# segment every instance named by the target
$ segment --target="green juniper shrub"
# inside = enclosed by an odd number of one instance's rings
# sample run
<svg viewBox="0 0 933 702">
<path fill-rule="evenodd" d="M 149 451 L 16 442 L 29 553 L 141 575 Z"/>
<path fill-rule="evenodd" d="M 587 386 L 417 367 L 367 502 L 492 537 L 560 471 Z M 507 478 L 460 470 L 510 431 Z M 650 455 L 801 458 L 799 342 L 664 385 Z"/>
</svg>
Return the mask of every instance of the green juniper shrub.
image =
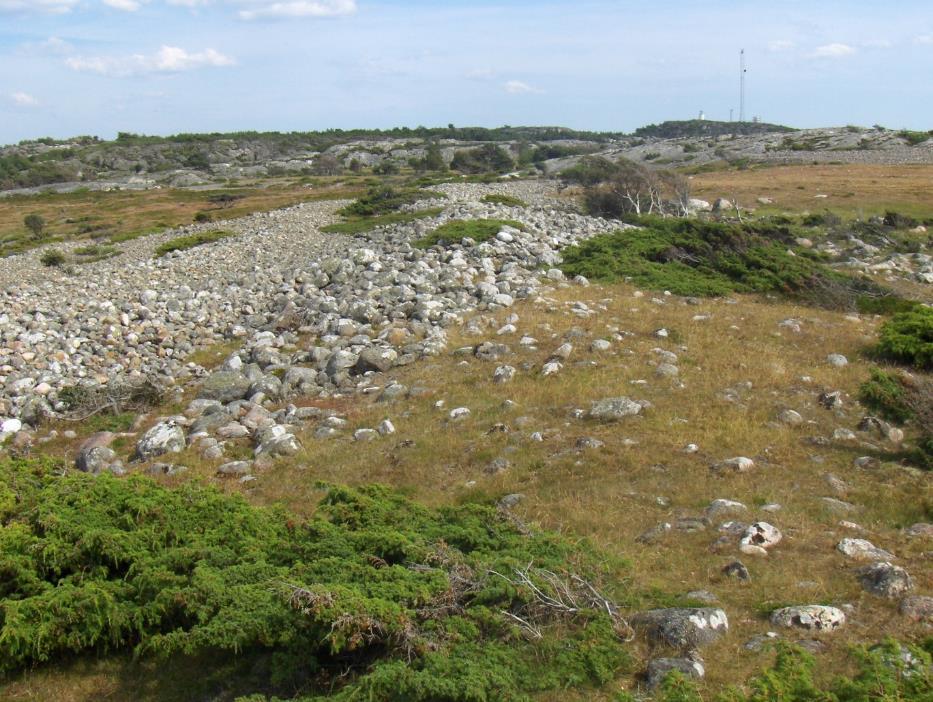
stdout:
<svg viewBox="0 0 933 702">
<path fill-rule="evenodd" d="M 411 212 L 399 212 L 369 217 L 349 217 L 345 221 L 327 225 L 321 228 L 322 233 L 333 233 L 353 235 L 371 231 L 378 227 L 394 224 L 406 223 L 426 218 L 434 217 L 443 212 L 443 208 L 428 208 Z"/>
<path fill-rule="evenodd" d="M 46 223 L 43 217 L 35 213 L 30 213 L 25 216 L 23 221 L 25 226 L 29 231 L 34 239 L 41 239 Z"/>
<path fill-rule="evenodd" d="M 61 250 L 53 248 L 46 251 L 40 256 L 40 262 L 47 267 L 60 267 L 66 262 L 66 256 Z"/>
<path fill-rule="evenodd" d="M 397 212 L 404 206 L 426 199 L 444 198 L 443 193 L 412 188 L 402 189 L 389 186 L 376 186 L 370 188 L 364 195 L 342 209 L 339 213 L 344 216 L 357 217 L 372 217 Z"/>
<path fill-rule="evenodd" d="M 907 229 L 916 227 L 919 225 L 919 221 L 914 218 L 895 211 L 886 211 L 883 218 L 883 225 L 897 229 Z"/>
<path fill-rule="evenodd" d="M 551 596 L 568 587 L 581 603 L 588 595 L 570 576 L 578 575 L 598 588 L 607 576 L 617 583 L 624 565 L 600 555 L 584 542 L 518 527 L 492 505 L 471 504 L 439 509 L 425 508 L 384 487 L 327 487 L 313 516 L 304 520 L 280 510 L 251 506 L 241 497 L 191 483 L 168 489 L 141 475 L 124 479 L 67 472 L 50 460 L 2 460 L 0 468 L 0 675 L 70 655 L 130 652 L 142 657 L 218 655 L 272 661 L 267 683 L 255 692 L 281 694 L 302 685 L 308 700 L 475 702 L 483 700 L 526 700 L 539 691 L 604 685 L 627 665 L 622 621 L 599 600 L 575 613 L 560 614 L 545 605 L 519 577 L 522 573 Z"/>
<path fill-rule="evenodd" d="M 473 220 L 453 220 L 440 226 L 422 238 L 412 244 L 417 248 L 428 248 L 435 245 L 446 243 L 458 243 L 465 238 L 469 238 L 479 243 L 490 240 L 506 226 L 521 230 L 525 227 L 521 222 L 511 220 L 489 219 L 475 219 Z"/>
<path fill-rule="evenodd" d="M 911 310 L 897 314 L 882 325 L 879 334 L 879 341 L 874 350 L 878 357 L 892 362 L 910 366 L 920 370 L 933 370 L 933 308 L 917 305 Z"/>
<path fill-rule="evenodd" d="M 637 220 L 641 226 L 595 237 L 563 251 L 563 272 L 570 276 L 579 275 L 602 281 L 629 279 L 636 284 L 685 296 L 722 296 L 737 292 L 777 292 L 792 298 L 826 307 L 852 309 L 862 294 L 882 294 L 884 290 L 872 282 L 851 277 L 834 271 L 821 262 L 804 255 L 792 255 L 788 250 L 797 234 L 793 228 L 766 223 L 722 223 L 684 218 L 643 217 Z"/>
</svg>

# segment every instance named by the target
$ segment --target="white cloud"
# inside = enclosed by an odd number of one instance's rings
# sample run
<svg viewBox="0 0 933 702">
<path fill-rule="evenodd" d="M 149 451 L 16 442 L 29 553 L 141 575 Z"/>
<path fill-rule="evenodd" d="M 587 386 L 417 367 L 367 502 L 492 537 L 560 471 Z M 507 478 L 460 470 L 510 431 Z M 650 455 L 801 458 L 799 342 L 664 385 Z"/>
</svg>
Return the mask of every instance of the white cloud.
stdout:
<svg viewBox="0 0 933 702">
<path fill-rule="evenodd" d="M 531 93 L 539 94 L 543 92 L 543 91 L 524 82 L 516 80 L 509 80 L 502 85 L 505 91 L 511 94 L 533 94 Z"/>
<path fill-rule="evenodd" d="M 0 0 L 0 13 L 8 13 L 35 12 L 49 14 L 63 14 L 68 12 L 78 4 L 78 0 Z"/>
<path fill-rule="evenodd" d="M 790 50 L 795 47 L 795 42 L 788 40 L 773 40 L 768 43 L 768 50 L 774 52 L 781 52 Z"/>
<path fill-rule="evenodd" d="M 163 46 L 155 54 L 147 55 L 139 54 L 123 57 L 104 56 L 100 57 L 68 57 L 65 62 L 72 70 L 90 72 L 111 76 L 124 76 L 149 73 L 167 73 L 184 71 L 207 67 L 225 67 L 235 65 L 235 60 L 211 48 L 198 52 L 190 52 L 179 47 Z"/>
<path fill-rule="evenodd" d="M 810 56 L 817 58 L 840 58 L 852 55 L 856 53 L 856 49 L 851 46 L 841 43 L 830 43 L 816 48 Z"/>
<path fill-rule="evenodd" d="M 276 2 L 251 2 L 247 9 L 241 10 L 238 14 L 241 19 L 250 20 L 268 18 L 333 17 L 354 14 L 357 10 L 356 0 L 287 0 Z"/>
<path fill-rule="evenodd" d="M 130 12 L 135 12 L 141 7 L 142 3 L 137 0 L 102 0 L 105 5 L 118 10 Z"/>
<path fill-rule="evenodd" d="M 10 94 L 10 98 L 14 105 L 18 107 L 24 107 L 26 108 L 39 106 L 39 102 L 37 98 L 27 93 L 20 91 Z"/>
<path fill-rule="evenodd" d="M 484 81 L 493 79 L 497 76 L 497 72 L 493 69 L 489 68 L 476 68 L 468 71 L 465 75 L 466 79 Z"/>
<path fill-rule="evenodd" d="M 890 40 L 884 39 L 871 39 L 862 42 L 862 46 L 868 48 L 872 48 L 883 49 L 890 48 L 894 45 Z"/>
<path fill-rule="evenodd" d="M 915 36 L 914 43 L 920 45 L 933 45 L 933 34 Z"/>
</svg>

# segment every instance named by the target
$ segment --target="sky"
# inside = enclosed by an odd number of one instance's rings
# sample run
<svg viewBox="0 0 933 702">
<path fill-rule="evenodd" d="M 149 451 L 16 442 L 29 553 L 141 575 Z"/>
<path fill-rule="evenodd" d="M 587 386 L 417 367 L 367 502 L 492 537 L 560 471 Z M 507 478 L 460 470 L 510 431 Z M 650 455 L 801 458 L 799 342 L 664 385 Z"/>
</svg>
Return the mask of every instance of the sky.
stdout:
<svg viewBox="0 0 933 702">
<path fill-rule="evenodd" d="M 291 131 L 406 126 L 556 125 L 589 130 L 624 131 L 670 119 L 691 119 L 703 110 L 708 118 L 726 120 L 739 109 L 739 50 L 746 49 L 746 117 L 801 127 L 880 124 L 892 128 L 933 129 L 933 13 L 928 0 L 901 0 L 896 4 L 857 0 L 687 1 L 430 0 L 0 0 L 0 144 L 47 136 L 59 138 L 88 134 L 111 139 L 119 131 L 147 134 L 249 130 Z"/>
</svg>

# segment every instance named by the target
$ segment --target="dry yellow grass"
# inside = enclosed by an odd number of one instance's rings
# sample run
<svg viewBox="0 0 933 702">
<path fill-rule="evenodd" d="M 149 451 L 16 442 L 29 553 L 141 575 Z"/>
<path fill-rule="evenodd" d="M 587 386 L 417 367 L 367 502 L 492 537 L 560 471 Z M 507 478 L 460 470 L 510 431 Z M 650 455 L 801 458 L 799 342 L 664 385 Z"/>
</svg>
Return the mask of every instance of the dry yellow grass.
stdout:
<svg viewBox="0 0 933 702">
<path fill-rule="evenodd" d="M 747 298 L 702 301 L 698 306 L 662 296 L 635 297 L 628 285 L 560 289 L 550 300 L 517 304 L 518 330 L 539 339 L 538 351 L 519 351 L 518 335 L 500 338 L 518 354 L 502 361 L 520 368 L 514 382 L 500 386 L 491 381 L 496 364 L 450 353 L 391 373 L 400 383 L 428 386 L 430 394 L 393 403 L 349 398 L 327 402 L 345 412 L 353 428 L 373 427 L 386 416 L 396 424 L 397 435 L 362 444 L 349 439 L 315 440 L 310 427 L 300 435 L 305 448 L 297 457 L 281 460 L 246 485 L 213 477 L 214 467 L 190 453 L 175 459 L 192 469 L 183 479 L 199 478 L 245 494 L 256 504 L 278 504 L 308 515 L 321 494 L 317 482 L 387 483 L 428 504 L 447 504 L 520 492 L 526 496 L 515 511 L 525 520 L 592 542 L 631 563 L 619 592 L 640 608 L 677 603 L 688 591 L 706 589 L 715 593 L 730 616 L 730 636 L 705 651 L 709 690 L 740 682 L 767 664 L 770 654 L 744 651 L 747 639 L 770 629 L 765 614 L 780 604 L 852 603 L 856 610 L 845 630 L 825 637 L 824 670 L 837 672 L 847 645 L 891 635 L 913 640 L 925 634 L 896 614 L 896 606 L 861 591 L 853 572 L 856 566 L 834 550 L 841 537 L 860 536 L 894 552 L 914 577 L 917 592 L 930 593 L 933 579 L 923 551 L 930 545 L 904 539 L 899 529 L 930 517 L 933 506 L 930 477 L 888 462 L 875 469 L 855 469 L 853 458 L 873 452 L 859 442 L 813 445 L 810 437 L 830 437 L 837 427 L 854 429 L 862 415 L 853 400 L 871 365 L 860 353 L 874 338 L 879 320 Z M 761 519 L 777 525 L 785 537 L 768 558 L 739 555 L 735 539 L 721 551 L 710 548 L 719 536 L 714 527 L 691 533 L 674 530 L 657 544 L 640 544 L 636 537 L 657 524 L 697 515 L 715 498 L 737 499 L 748 506 L 745 523 Z M 73 680 L 75 693 L 57 699 L 86 700 L 87 676 L 102 675 L 93 668 L 31 673 L 5 690 L 6 699 L 44 699 L 29 689 L 56 690 Z M 645 415 L 606 425 L 570 418 L 573 408 L 588 408 L 592 400 L 621 394 L 653 403 Z M 562 373 L 542 378 L 539 367 L 573 327 L 581 334 Z M 655 376 L 656 347 L 676 352 L 683 385 Z M 756 468 L 747 474 L 713 472 L 710 464 L 741 454 L 755 459 Z M 738 556 L 749 567 L 753 580 L 745 584 L 721 576 L 721 567 Z M 839 389 L 848 395 L 842 414 L 819 407 L 818 394 Z M 604 354 L 588 351 L 593 338 L 610 338 L 615 331 L 630 333 Z M 828 495 L 857 505 L 852 514 L 834 514 L 820 499 Z M 492 338 L 504 312 L 481 338 L 465 338 L 453 331 L 450 349 Z M 581 299 L 599 313 L 585 320 L 570 315 L 568 302 Z M 799 410 L 806 422 L 790 428 L 774 420 L 786 408 Z M 469 420 L 451 424 L 448 411 L 462 405 L 472 410 Z M 606 442 L 600 449 L 577 450 L 575 440 L 587 436 Z M 844 495 L 835 494 L 825 480 L 831 472 L 849 485 Z M 825 362 L 828 353 L 845 353 L 850 365 L 839 370 Z M 507 458 L 511 467 L 494 476 L 484 470 L 497 457 Z M 842 518 L 858 523 L 866 532 L 857 534 L 839 525 Z M 799 333 L 778 325 L 790 317 L 800 321 Z M 662 326 L 672 333 L 666 341 L 652 334 Z M 774 514 L 759 509 L 768 502 L 782 505 Z M 641 658 L 649 652 L 641 641 L 632 645 Z M 688 442 L 700 445 L 697 454 L 682 451 Z M 58 444 L 56 449 L 67 455 L 75 445 Z M 117 700 L 134 698 L 126 691 L 108 697 Z M 543 432 L 543 442 L 529 440 L 533 431 Z M 233 453 L 249 453 L 246 442 Z"/>
<path fill-rule="evenodd" d="M 695 175 L 691 180 L 694 196 L 710 200 L 720 197 L 735 198 L 742 207 L 756 207 L 761 211 L 803 211 L 820 212 L 826 209 L 851 215 L 867 216 L 894 210 L 922 219 L 933 218 L 933 165 L 892 166 L 859 164 L 839 165 L 805 165 L 758 167 L 748 170 L 719 171 Z M 762 207 L 756 203 L 758 197 L 767 197 L 775 200 L 773 205 Z"/>
</svg>

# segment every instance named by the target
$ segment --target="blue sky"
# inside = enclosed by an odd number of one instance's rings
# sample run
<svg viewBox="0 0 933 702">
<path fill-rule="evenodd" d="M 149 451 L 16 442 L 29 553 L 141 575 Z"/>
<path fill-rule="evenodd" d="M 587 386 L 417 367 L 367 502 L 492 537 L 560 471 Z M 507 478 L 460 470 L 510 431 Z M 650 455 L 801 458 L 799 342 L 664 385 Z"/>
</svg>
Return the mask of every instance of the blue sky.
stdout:
<svg viewBox="0 0 933 702">
<path fill-rule="evenodd" d="M 738 102 L 738 51 L 746 48 L 748 66 L 747 115 L 795 126 L 882 125 L 897 128 L 933 129 L 933 13 L 927 0 L 896 3 L 778 0 L 769 3 L 671 0 L 664 3 L 618 1 L 368 0 L 0 0 L 0 143 L 30 138 L 87 134 L 113 137 L 118 130 L 160 135 L 185 131 L 276 130 L 433 125 L 560 125 L 583 129 L 628 131 L 646 123 L 694 117 L 702 108 L 709 118 L 727 119 Z"/>
</svg>

